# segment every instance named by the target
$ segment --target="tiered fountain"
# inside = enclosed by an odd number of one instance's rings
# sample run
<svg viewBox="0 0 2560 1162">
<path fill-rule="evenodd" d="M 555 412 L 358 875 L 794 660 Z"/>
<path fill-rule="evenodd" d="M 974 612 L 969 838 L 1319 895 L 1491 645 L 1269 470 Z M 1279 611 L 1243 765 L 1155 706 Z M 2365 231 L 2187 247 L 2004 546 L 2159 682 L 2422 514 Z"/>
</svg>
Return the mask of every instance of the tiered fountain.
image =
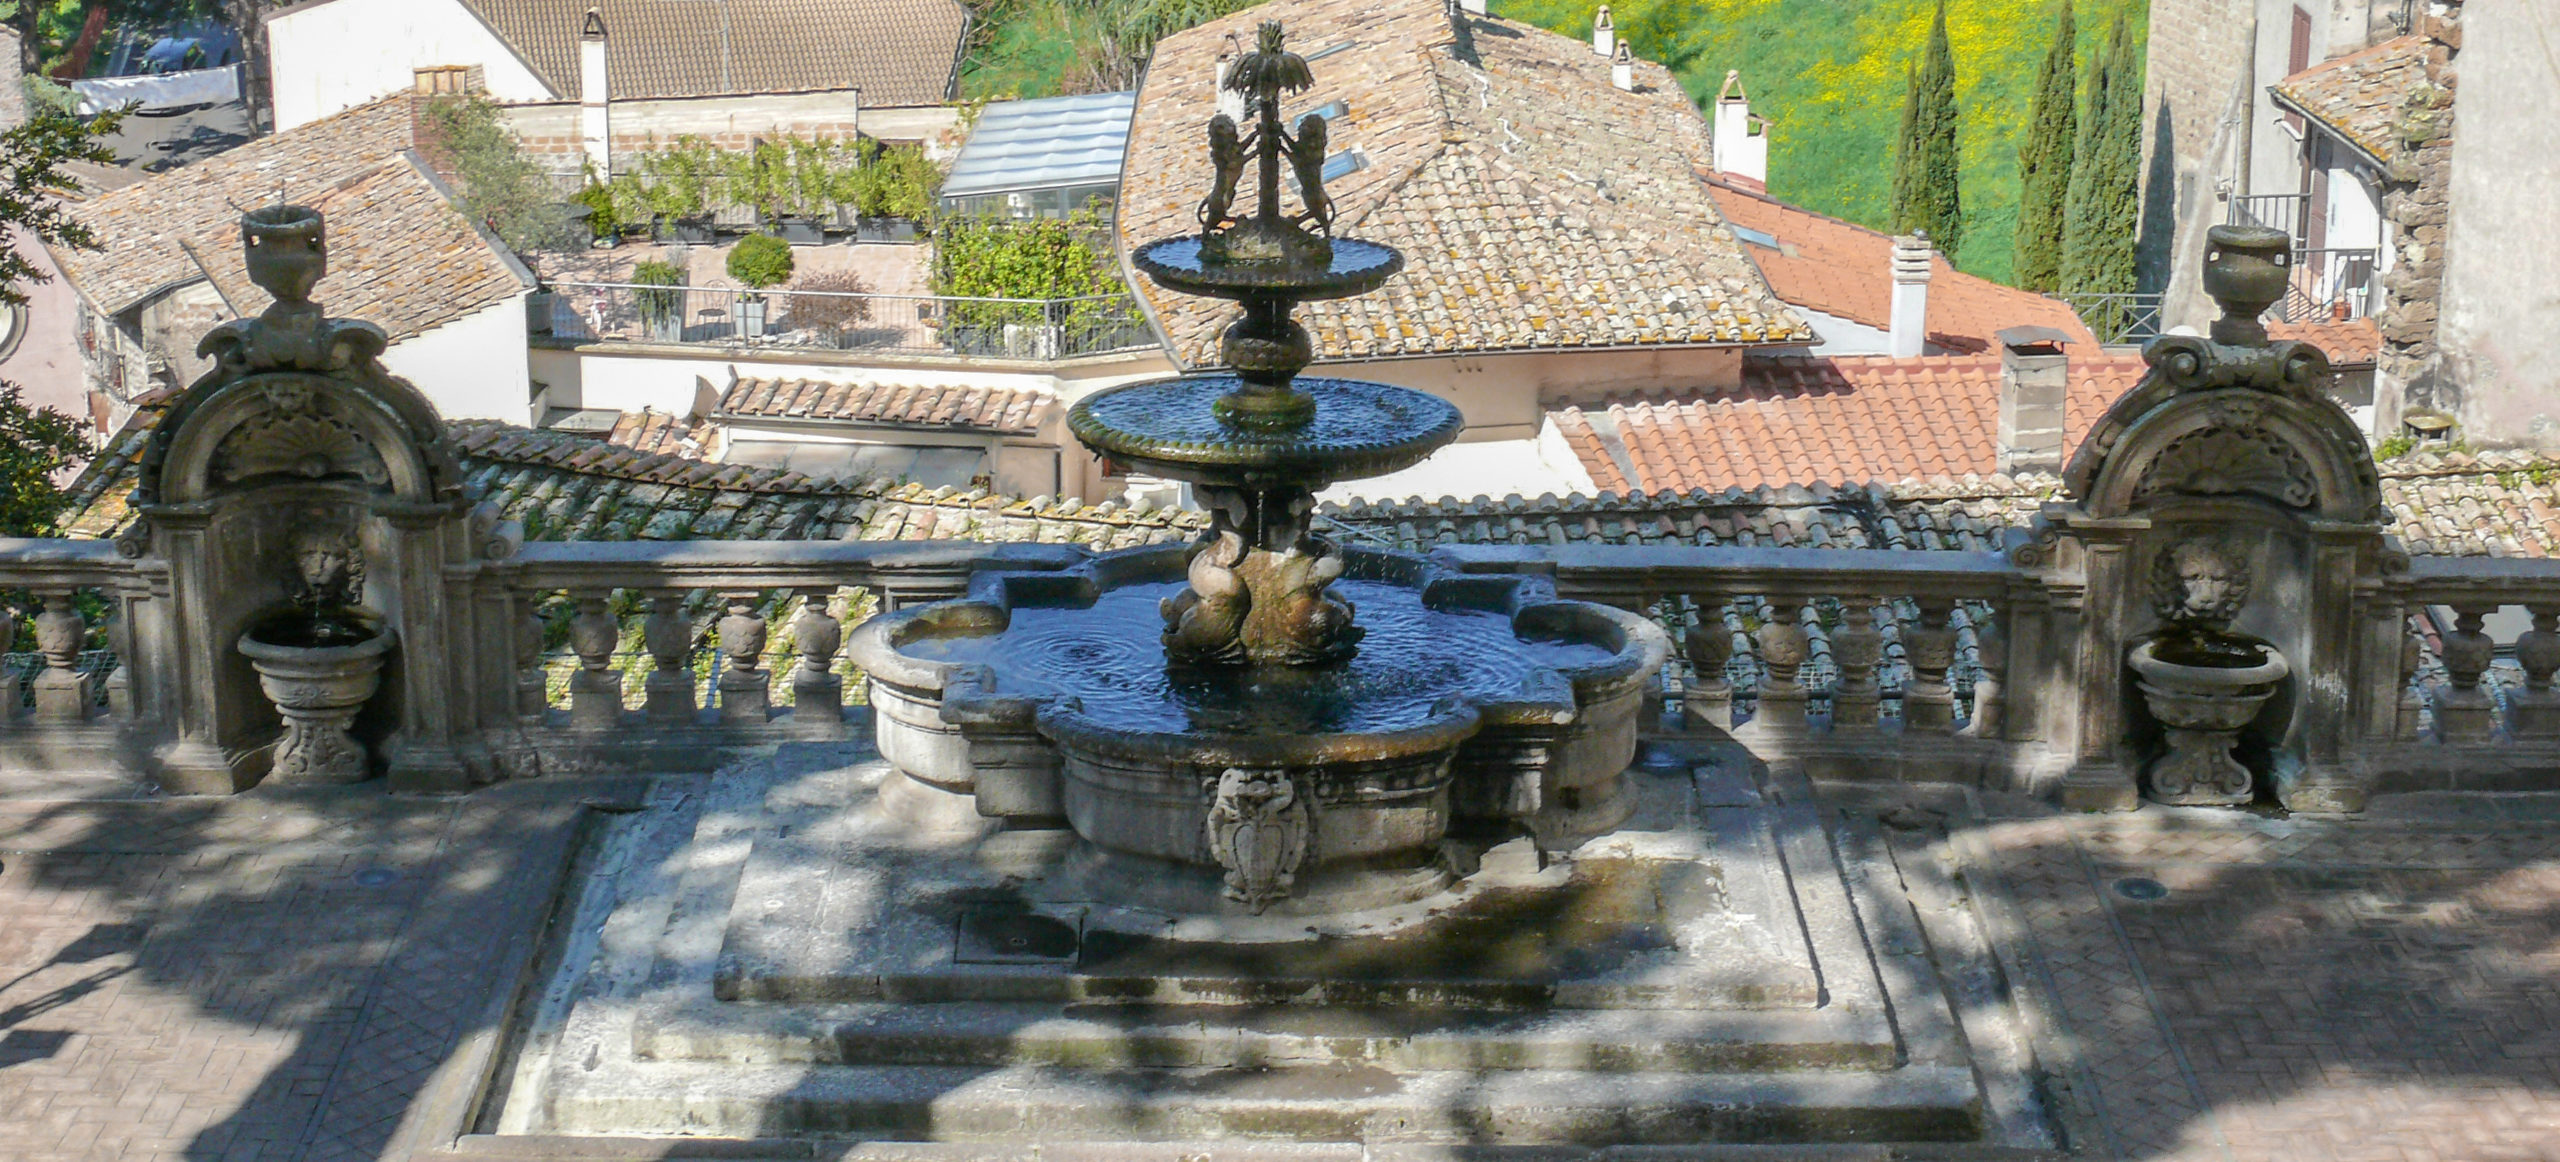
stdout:
<svg viewBox="0 0 2560 1162">
<path fill-rule="evenodd" d="M 1312 528 L 1313 493 L 1329 483 L 1407 468 L 1456 438 L 1463 422 L 1453 405 L 1425 393 L 1370 382 L 1296 377 L 1312 356 L 1308 331 L 1290 317 L 1296 302 L 1371 292 L 1403 267 L 1394 249 L 1331 234 L 1332 207 L 1321 186 L 1325 123 L 1317 114 L 1283 125 L 1280 96 L 1310 84 L 1307 67 L 1269 23 L 1225 83 L 1248 96 L 1249 132 L 1222 114 L 1207 128 L 1216 184 L 1198 208 L 1203 233 L 1142 246 L 1133 261 L 1163 287 L 1242 303 L 1221 349 L 1234 374 L 1147 381 L 1094 394 L 1071 410 L 1070 429 L 1094 452 L 1193 486 L 1214 520 L 1197 543 L 1111 553 L 1072 573 L 984 576 L 969 599 L 879 619 L 858 635 L 852 650 L 872 678 L 881 749 L 913 784 L 901 792 L 912 808 L 1003 820 L 1016 829 L 1067 827 L 1093 848 L 1076 873 L 1081 888 L 1179 913 L 1329 913 L 1408 901 L 1442 890 L 1466 859 L 1443 850 L 1453 836 L 1481 844 L 1523 831 L 1558 849 L 1614 828 L 1630 810 L 1623 787 L 1642 689 L 1667 652 L 1666 635 L 1642 617 L 1556 597 L 1540 579 L 1449 576 L 1414 555 L 1341 549 Z M 1258 207 L 1250 217 L 1233 212 L 1247 167 L 1256 167 Z M 1283 210 L 1282 166 L 1295 171 L 1301 208 Z"/>
</svg>

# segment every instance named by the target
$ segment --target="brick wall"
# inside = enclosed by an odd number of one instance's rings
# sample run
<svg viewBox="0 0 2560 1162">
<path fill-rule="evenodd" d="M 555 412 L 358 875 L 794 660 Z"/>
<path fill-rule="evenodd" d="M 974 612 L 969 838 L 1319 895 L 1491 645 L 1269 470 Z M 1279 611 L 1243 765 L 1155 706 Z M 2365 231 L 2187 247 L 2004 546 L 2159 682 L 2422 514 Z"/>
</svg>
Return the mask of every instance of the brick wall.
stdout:
<svg viewBox="0 0 2560 1162">
<path fill-rule="evenodd" d="M 960 110 L 950 107 L 879 107 L 858 110 L 850 93 L 812 93 L 617 102 L 610 107 L 611 154 L 616 171 L 624 171 L 642 152 L 686 134 L 701 137 L 724 149 L 744 149 L 760 138 L 829 136 L 849 138 L 857 133 L 885 141 L 920 141 L 939 156 L 958 147 Z M 577 102 L 510 105 L 504 109 L 510 127 L 530 154 L 557 175 L 573 177 L 583 172 L 584 148 Z"/>
<path fill-rule="evenodd" d="M 2141 264 L 2143 289 L 2164 293 L 2164 325 L 2197 324 L 2216 313 L 2200 287 L 2200 243 L 2204 228 L 2220 220 L 2222 205 L 2216 187 L 2240 167 L 2250 96 L 2253 0 L 2153 0 L 2149 17 L 2144 100 Z"/>
</svg>

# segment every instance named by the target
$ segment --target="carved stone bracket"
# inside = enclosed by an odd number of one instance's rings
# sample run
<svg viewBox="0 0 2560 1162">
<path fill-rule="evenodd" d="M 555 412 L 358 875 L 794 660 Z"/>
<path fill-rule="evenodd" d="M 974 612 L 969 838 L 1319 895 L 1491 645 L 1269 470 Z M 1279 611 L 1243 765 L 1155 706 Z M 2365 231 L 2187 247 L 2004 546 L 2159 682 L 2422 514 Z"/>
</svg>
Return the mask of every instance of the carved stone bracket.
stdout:
<svg viewBox="0 0 2560 1162">
<path fill-rule="evenodd" d="M 1225 873 L 1225 895 L 1258 915 L 1291 892 L 1311 844 L 1311 819 L 1305 798 L 1288 771 L 1228 768 L 1211 784 L 1212 801 L 1206 822 L 1206 841 L 1212 856 Z"/>
</svg>

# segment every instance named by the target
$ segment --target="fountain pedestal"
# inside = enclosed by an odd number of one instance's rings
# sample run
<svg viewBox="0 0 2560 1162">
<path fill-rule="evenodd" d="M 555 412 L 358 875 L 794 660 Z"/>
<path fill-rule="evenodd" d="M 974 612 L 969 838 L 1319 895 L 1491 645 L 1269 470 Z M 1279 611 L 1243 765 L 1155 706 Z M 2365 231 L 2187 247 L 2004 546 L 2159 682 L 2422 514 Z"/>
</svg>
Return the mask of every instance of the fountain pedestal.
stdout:
<svg viewBox="0 0 2560 1162">
<path fill-rule="evenodd" d="M 349 733 L 349 725 L 378 689 L 380 671 L 396 640 L 393 632 L 377 623 L 366 627 L 371 634 L 346 644 L 318 645 L 301 622 L 279 622 L 256 627 L 239 640 L 238 650 L 249 658 L 263 693 L 273 702 L 284 721 L 284 733 L 274 747 L 268 780 L 283 783 L 349 783 L 363 781 L 370 773 L 367 749 Z"/>
</svg>

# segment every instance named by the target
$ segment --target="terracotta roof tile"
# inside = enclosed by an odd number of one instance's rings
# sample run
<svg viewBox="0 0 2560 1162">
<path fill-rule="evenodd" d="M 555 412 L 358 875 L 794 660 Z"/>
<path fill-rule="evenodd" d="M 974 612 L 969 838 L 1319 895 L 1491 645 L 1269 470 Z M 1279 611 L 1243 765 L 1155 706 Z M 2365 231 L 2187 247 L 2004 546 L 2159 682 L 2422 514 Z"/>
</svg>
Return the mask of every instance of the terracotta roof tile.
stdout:
<svg viewBox="0 0 2560 1162">
<path fill-rule="evenodd" d="M 1755 356 L 1745 359 L 1742 387 L 1729 394 L 1687 400 L 1637 400 L 1611 404 L 1598 414 L 1574 407 L 1550 413 L 1596 484 L 1647 491 L 1710 489 L 1790 482 L 1841 482 L 1994 473 L 1998 468 L 1997 433 L 2001 362 L 1997 356 L 1847 357 Z M 2066 414 L 2066 452 L 2145 369 L 2137 356 L 2111 354 L 2071 359 Z"/>
<path fill-rule="evenodd" d="M 270 299 L 248 280 L 239 243 L 239 207 L 265 205 L 282 196 L 327 214 L 330 235 L 329 272 L 320 297 L 332 314 L 375 322 L 396 342 L 531 289 L 519 267 L 466 219 L 404 154 L 412 145 L 411 100 L 405 93 L 348 110 L 86 200 L 75 213 L 97 235 L 98 250 L 56 252 L 67 279 L 99 311 L 116 315 L 170 288 L 207 278 L 239 314 L 262 312 Z"/>
<path fill-rule="evenodd" d="M 2323 349 L 2334 368 L 2373 366 L 2377 359 L 2379 348 L 2378 326 L 2371 317 L 2341 322 L 2267 322 L 2267 329 L 2272 339 L 2309 342 Z"/>
<path fill-rule="evenodd" d="M 931 105 L 948 99 L 970 14 L 958 0 L 725 0 L 718 4 L 638 0 L 463 0 L 555 93 L 573 101 L 578 96 L 580 39 L 586 11 L 598 8 L 607 29 L 608 66 L 616 99 L 861 89 L 866 106 Z"/>
<path fill-rule="evenodd" d="M 2304 69 L 2269 88 L 2277 101 L 2306 115 L 2386 165 L 2402 152 L 2396 128 L 2408 114 L 2407 103 L 2421 98 L 2430 82 L 2430 64 L 2443 47 L 2430 36 L 2415 33 L 2397 37 Z"/>
<path fill-rule="evenodd" d="M 1123 248 L 1198 231 L 1194 208 L 1210 181 L 1202 127 L 1214 113 L 1214 60 L 1233 32 L 1250 40 L 1255 22 L 1283 20 L 1298 52 L 1349 46 L 1315 63 L 1317 87 L 1289 101 L 1290 115 L 1341 99 L 1349 109 L 1333 120 L 1331 139 L 1341 151 L 1358 150 L 1368 164 L 1326 184 L 1336 208 L 1335 232 L 1395 246 L 1407 255 L 1408 269 L 1375 294 L 1301 307 L 1320 361 L 1443 352 L 1687 343 L 1755 345 L 1810 337 L 1800 318 L 1778 301 L 1723 224 L 1694 167 L 1708 157 L 1708 128 L 1674 78 L 1658 65 L 1639 61 L 1636 92 L 1615 89 L 1608 64 L 1580 41 L 1496 18 L 1452 18 L 1439 0 L 1275 0 L 1160 41 L 1146 79 L 1129 140 L 1119 224 Z M 1234 311 L 1227 304 L 1168 292 L 1140 280 L 1185 366 L 1217 364 L 1217 337 Z"/>
<path fill-rule="evenodd" d="M 1748 250 L 1778 297 L 1787 303 L 1879 329 L 1891 327 L 1891 236 L 1781 202 L 1762 193 L 1711 180 L 1709 186 L 1718 207 L 1733 226 L 1775 238 L 1774 248 L 1751 239 Z M 2058 300 L 1956 271 L 1943 256 L 1934 256 L 1926 317 L 1929 342 L 1949 354 L 1997 353 L 1999 330 L 2024 325 L 2057 327 L 2085 350 L 2095 350 L 2097 338 L 2067 305 Z"/>
<path fill-rule="evenodd" d="M 1055 396 L 1033 389 L 943 385 L 935 386 L 831 383 L 823 381 L 740 378 L 727 389 L 712 417 L 716 419 L 791 418 L 914 427 L 943 428 L 1025 435 L 1038 432 L 1055 406 Z"/>
</svg>

